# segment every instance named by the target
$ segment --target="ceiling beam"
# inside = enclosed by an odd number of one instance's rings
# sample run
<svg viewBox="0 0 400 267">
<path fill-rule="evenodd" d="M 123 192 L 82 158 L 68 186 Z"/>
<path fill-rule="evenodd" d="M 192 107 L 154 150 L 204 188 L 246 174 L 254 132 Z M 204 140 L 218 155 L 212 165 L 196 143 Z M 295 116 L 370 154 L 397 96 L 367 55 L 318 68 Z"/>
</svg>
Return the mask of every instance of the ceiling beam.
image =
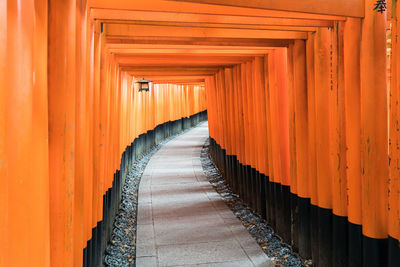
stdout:
<svg viewBox="0 0 400 267">
<path fill-rule="evenodd" d="M 97 19 L 108 22 L 109 21 L 143 21 L 176 22 L 199 23 L 217 23 L 223 25 L 235 24 L 267 26 L 292 26 L 315 27 L 333 27 L 333 21 L 329 20 L 306 19 L 292 18 L 260 17 L 259 16 L 233 15 L 208 14 L 194 13 L 165 12 L 157 11 L 125 10 L 103 9 L 92 8 L 91 11 L 91 17 Z"/>
<path fill-rule="evenodd" d="M 121 67 L 121 71 L 125 71 L 132 74 L 141 75 L 159 75 L 161 74 L 169 76 L 176 76 L 183 75 L 181 76 L 203 75 L 212 75 L 218 72 L 222 68 L 216 67 L 189 67 L 185 68 L 177 67 L 170 67 L 168 68 L 156 66 L 152 67 L 132 66 L 128 67 Z"/>
<path fill-rule="evenodd" d="M 107 24 L 105 28 L 105 32 L 107 36 L 120 37 L 120 38 L 137 36 L 148 37 L 179 37 L 202 38 L 238 38 L 249 39 L 253 38 L 272 39 L 307 39 L 307 32 L 289 31 L 267 30 L 237 29 L 225 29 L 213 28 L 191 27 L 161 26 L 137 25 L 115 24 Z"/>
<path fill-rule="evenodd" d="M 349 17 L 364 17 L 364 0 L 292 0 L 241 0 L 171 0 L 171 1 L 200 3 L 205 4 L 212 4 L 224 6 L 231 6 L 252 8 L 273 10 L 319 14 L 333 15 Z"/>
<path fill-rule="evenodd" d="M 246 8 L 234 6 L 227 6 L 208 4 L 188 2 L 179 2 L 160 0 L 112 0 L 114 1 L 106 0 L 89 0 L 88 3 L 90 8 L 106 9 L 125 10 L 159 11 L 164 12 L 194 13 L 203 14 L 233 15 L 266 17 L 285 18 L 299 18 L 306 19 L 329 20 L 345 20 L 345 18 L 340 16 L 325 15 L 306 13 L 271 10 L 256 8 Z"/>
<path fill-rule="evenodd" d="M 116 55 L 116 59 L 120 67 L 139 66 L 169 66 L 181 67 L 198 66 L 230 66 L 241 63 L 250 61 L 254 59 L 254 57 L 248 56 L 237 57 L 223 56 L 218 56 L 216 55 L 207 57 L 205 56 L 182 56 L 160 55 L 154 56 L 138 54 L 139 55 Z"/>
<path fill-rule="evenodd" d="M 194 46 L 198 45 L 207 46 L 220 46 L 218 47 L 231 46 L 233 47 L 242 46 L 269 47 L 288 47 L 289 44 L 293 42 L 293 40 L 285 39 L 265 39 L 255 38 L 251 39 L 237 38 L 207 38 L 173 37 L 150 37 L 126 36 L 123 38 L 116 36 L 106 36 L 106 42 L 110 44 L 131 44 L 154 45 L 189 45 Z"/>
<path fill-rule="evenodd" d="M 153 71 L 149 70 L 145 71 L 131 71 L 123 69 L 122 70 L 122 71 L 126 71 L 130 74 L 134 76 L 146 77 L 151 76 L 194 76 L 192 75 L 199 76 L 209 76 L 213 75 L 217 73 L 216 71 L 171 71 L 167 69 L 166 69 L 159 71 Z"/>
<path fill-rule="evenodd" d="M 210 28 L 233 29 L 237 29 L 260 30 L 268 30 L 291 31 L 314 32 L 319 28 L 317 27 L 303 26 L 297 25 L 299 26 L 275 25 L 266 25 L 244 24 L 232 24 L 210 23 L 204 23 L 182 22 L 173 22 L 151 21 L 134 21 L 114 20 L 112 21 L 107 21 L 103 23 L 108 24 L 121 24 L 136 25 L 159 26 L 191 27 L 198 28 Z"/>
<path fill-rule="evenodd" d="M 234 50 L 230 49 L 224 50 L 212 50 L 190 49 L 145 49 L 123 48 L 115 48 L 113 49 L 109 49 L 109 52 L 117 54 L 146 54 L 153 55 L 157 54 L 166 55 L 172 54 L 177 55 L 201 55 L 205 56 L 218 55 L 224 55 L 233 57 L 250 55 L 257 56 L 262 56 L 269 53 L 273 49 L 255 50 Z"/>
<path fill-rule="evenodd" d="M 207 51 L 208 50 L 214 51 L 235 50 L 245 51 L 249 50 L 258 51 L 268 51 L 276 47 L 254 46 L 226 46 L 204 45 L 185 45 L 163 44 L 130 44 L 120 43 L 116 44 L 112 43 L 107 43 L 106 48 L 111 50 L 114 49 L 169 49 L 173 50 L 178 49 L 198 49 Z"/>
</svg>

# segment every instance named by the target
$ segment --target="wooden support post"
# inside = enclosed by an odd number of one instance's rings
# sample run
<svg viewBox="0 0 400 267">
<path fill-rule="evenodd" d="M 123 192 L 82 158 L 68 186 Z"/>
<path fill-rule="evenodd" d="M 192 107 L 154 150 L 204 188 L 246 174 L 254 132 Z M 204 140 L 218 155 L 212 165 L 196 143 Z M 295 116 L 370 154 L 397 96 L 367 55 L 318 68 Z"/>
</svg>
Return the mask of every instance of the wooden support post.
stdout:
<svg viewBox="0 0 400 267">
<path fill-rule="evenodd" d="M 316 32 L 315 45 L 315 108 L 316 130 L 316 148 L 317 172 L 318 212 L 317 219 L 319 228 L 318 231 L 318 239 L 319 255 L 317 261 L 317 266 L 332 266 L 332 183 L 329 154 L 328 152 L 329 144 L 329 94 L 331 87 L 330 65 L 331 37 L 329 29 L 320 29 Z"/>
<path fill-rule="evenodd" d="M 0 28 L 2 44 L 0 50 L 2 74 L 0 79 L 1 89 L 1 99 L 0 126 L 0 177 L 2 188 L 0 192 L 1 204 L 2 219 L 0 221 L 1 227 L 2 241 L 6 247 L 4 251 L 0 252 L 0 265 L 9 266 L 50 266 L 49 213 L 49 192 L 47 136 L 47 68 L 46 64 L 47 56 L 47 3 L 43 1 L 31 1 L 21 4 L 14 1 L 4 1 L 0 6 L 1 19 Z"/>
<path fill-rule="evenodd" d="M 49 162 L 50 194 L 51 266 L 73 266 L 73 214 L 74 192 L 75 158 L 75 92 L 76 82 L 75 78 L 76 44 L 75 40 L 76 24 L 76 1 L 50 1 L 49 8 L 49 46 L 48 67 L 49 105 Z M 65 59 L 60 62 L 60 58 Z"/>
<path fill-rule="evenodd" d="M 296 167 L 297 190 L 298 222 L 298 246 L 300 255 L 306 258 L 311 258 L 310 221 L 310 204 L 309 199 L 310 199 L 308 166 L 308 103 L 307 84 L 306 61 L 306 42 L 301 40 L 295 40 L 293 48 L 293 60 L 294 66 L 293 71 L 294 88 L 293 88 L 295 120 L 295 128 L 296 140 L 295 145 L 296 155 Z"/>
<path fill-rule="evenodd" d="M 392 1 L 392 15 L 391 19 L 392 25 L 392 29 L 391 36 L 396 36 L 391 38 L 391 72 L 390 99 L 389 140 L 389 163 L 390 167 L 389 182 L 389 195 L 388 204 L 389 208 L 388 219 L 388 230 L 389 242 L 388 246 L 389 256 L 388 265 L 393 266 L 400 265 L 400 247 L 398 246 L 400 239 L 400 197 L 398 193 L 400 189 L 400 127 L 399 123 L 400 109 L 399 101 L 400 101 L 400 49 L 398 36 L 400 29 L 400 1 Z"/>
<path fill-rule="evenodd" d="M 348 18 L 344 26 L 343 39 L 344 37 L 344 73 L 345 101 L 346 139 L 347 152 L 346 155 L 346 166 L 348 206 L 348 219 L 349 225 L 348 230 L 349 262 L 349 266 L 362 266 L 362 237 L 361 226 L 362 222 L 361 193 L 361 167 L 360 163 L 361 155 L 361 144 L 360 140 L 361 136 L 360 97 L 360 54 L 361 28 L 361 19 Z"/>
<path fill-rule="evenodd" d="M 295 99 L 295 92 L 296 90 L 294 78 L 294 44 L 290 43 L 288 49 L 288 69 L 287 73 L 288 79 L 288 110 L 289 122 L 288 120 L 289 128 L 289 146 L 290 168 L 290 175 L 291 179 L 290 186 L 291 200 L 290 198 L 291 206 L 291 244 L 295 252 L 299 252 L 299 210 L 297 194 L 298 192 L 297 178 L 296 141 L 296 122 Z"/>
<path fill-rule="evenodd" d="M 362 24 L 361 53 L 361 133 L 361 174 L 362 182 L 361 186 L 362 210 L 362 220 L 364 240 L 363 245 L 363 266 L 381 266 L 387 264 L 387 236 L 388 232 L 387 213 L 387 191 L 389 171 L 388 164 L 388 129 L 387 125 L 388 121 L 387 111 L 386 50 L 386 12 L 380 13 L 373 10 L 375 1 L 371 0 L 365 0 L 365 17 Z"/>
<path fill-rule="evenodd" d="M 345 111 L 344 62 L 344 44 L 343 31 L 344 22 L 336 22 L 333 29 L 331 38 L 332 42 L 332 71 L 331 69 L 332 84 L 329 96 L 330 123 L 330 146 L 329 150 L 332 175 L 332 203 L 333 221 L 332 226 L 333 266 L 346 266 L 348 263 L 348 247 L 347 202 L 347 185 L 346 164 L 345 166 L 347 149 L 346 146 Z"/>
<path fill-rule="evenodd" d="M 7 82 L 5 72 L 6 72 L 7 52 L 6 45 L 2 45 L 0 48 L 0 185 L 1 183 L 0 192 L 0 213 L 5 215 L 0 217 L 0 238 L 5 241 L 0 243 L 0 266 L 9 266 L 8 243 L 9 238 L 8 233 L 8 182 L 7 167 L 8 163 L 6 151 L 6 129 L 7 111 L 6 104 Z M 0 4 L 0 42 L 3 44 L 7 42 L 7 1 L 2 1 Z"/>
</svg>

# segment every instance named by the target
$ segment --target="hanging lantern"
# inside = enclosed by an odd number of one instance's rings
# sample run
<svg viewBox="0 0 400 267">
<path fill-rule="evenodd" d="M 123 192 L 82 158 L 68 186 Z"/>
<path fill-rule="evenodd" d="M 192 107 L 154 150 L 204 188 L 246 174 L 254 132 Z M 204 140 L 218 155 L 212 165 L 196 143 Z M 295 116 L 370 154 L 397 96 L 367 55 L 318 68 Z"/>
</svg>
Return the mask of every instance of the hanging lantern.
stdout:
<svg viewBox="0 0 400 267">
<path fill-rule="evenodd" d="M 139 92 L 144 91 L 149 91 L 150 87 L 150 83 L 151 81 L 145 79 L 145 78 L 141 78 L 143 79 L 137 82 L 138 84 L 139 82 Z"/>
</svg>

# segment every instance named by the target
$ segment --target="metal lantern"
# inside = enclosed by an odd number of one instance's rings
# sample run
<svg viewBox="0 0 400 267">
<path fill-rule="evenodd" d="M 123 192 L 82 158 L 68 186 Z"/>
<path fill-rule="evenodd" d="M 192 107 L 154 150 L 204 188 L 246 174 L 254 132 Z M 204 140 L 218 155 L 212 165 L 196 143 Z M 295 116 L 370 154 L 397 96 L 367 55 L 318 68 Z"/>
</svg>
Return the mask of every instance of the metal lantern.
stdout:
<svg viewBox="0 0 400 267">
<path fill-rule="evenodd" d="M 139 87 L 139 92 L 144 91 L 149 91 L 150 87 L 150 83 L 151 81 L 145 79 L 145 78 L 141 78 L 143 79 L 137 82 L 138 84 L 139 82 L 140 89 Z"/>
</svg>

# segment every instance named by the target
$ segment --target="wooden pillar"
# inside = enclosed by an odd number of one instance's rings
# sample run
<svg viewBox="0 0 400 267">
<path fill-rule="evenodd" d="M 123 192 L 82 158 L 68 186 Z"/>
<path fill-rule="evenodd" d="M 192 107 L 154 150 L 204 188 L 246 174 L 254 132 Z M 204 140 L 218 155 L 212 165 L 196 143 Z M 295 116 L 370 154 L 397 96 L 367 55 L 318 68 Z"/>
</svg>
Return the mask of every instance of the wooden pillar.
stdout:
<svg viewBox="0 0 400 267">
<path fill-rule="evenodd" d="M 387 261 L 387 239 L 388 230 L 387 215 L 387 207 L 388 201 L 387 196 L 388 174 L 388 143 L 387 110 L 386 51 L 386 12 L 380 13 L 373 10 L 375 1 L 371 0 L 365 0 L 365 17 L 362 23 L 361 52 L 360 64 L 361 68 L 361 166 L 362 191 L 361 193 L 362 203 L 362 220 L 364 240 L 363 245 L 363 266 L 384 266 Z"/>
<path fill-rule="evenodd" d="M 75 40 L 76 24 L 76 1 L 49 1 L 49 47 L 48 64 L 49 108 L 49 166 L 50 188 L 50 222 L 51 266 L 73 266 L 73 214 L 74 192 L 75 158 L 75 89 L 76 85 L 75 76 L 76 44 Z"/>
<path fill-rule="evenodd" d="M 86 133 L 87 117 L 85 108 L 86 94 L 87 89 L 86 84 L 87 81 L 86 70 L 87 63 L 86 58 L 87 40 L 86 15 L 86 3 L 79 3 L 77 8 L 76 25 L 76 48 L 79 53 L 76 53 L 76 65 L 80 67 L 76 67 L 76 114 L 75 121 L 76 125 L 75 146 L 75 166 L 74 189 L 74 265 L 77 266 L 82 263 L 84 246 L 86 248 L 87 235 L 85 235 L 85 222 L 84 218 L 87 213 L 85 209 L 85 192 L 87 195 L 87 189 L 84 187 L 87 173 L 87 168 L 90 168 L 87 157 L 88 157 L 87 137 Z"/>
<path fill-rule="evenodd" d="M 294 83 L 293 93 L 294 99 L 294 111 L 296 115 L 295 130 L 296 167 L 297 191 L 298 221 L 298 244 L 299 252 L 302 257 L 309 258 L 311 257 L 310 221 L 310 201 L 308 165 L 308 103 L 307 84 L 306 61 L 306 43 L 302 40 L 296 40 L 293 47 Z"/>
<path fill-rule="evenodd" d="M 317 262 L 317 266 L 332 266 L 332 182 L 330 166 L 329 150 L 329 93 L 331 88 L 330 57 L 331 37 L 329 29 L 321 28 L 316 32 L 315 45 L 315 98 L 316 142 L 317 177 L 318 207 L 317 211 L 318 233 L 318 246 L 319 250 Z"/>
<path fill-rule="evenodd" d="M 332 203 L 333 221 L 332 225 L 333 263 L 334 266 L 346 266 L 348 263 L 348 239 L 347 235 L 348 231 L 347 218 L 347 176 L 345 163 L 347 150 L 346 143 L 345 114 L 344 67 L 344 44 L 343 31 L 344 22 L 335 22 L 332 34 L 332 77 L 332 84 L 329 97 L 330 121 L 329 120 L 330 128 L 330 157 L 332 176 Z"/>
<path fill-rule="evenodd" d="M 361 136 L 360 97 L 360 52 L 361 30 L 361 23 L 360 19 L 348 18 L 344 26 L 343 39 L 344 37 L 344 76 L 345 98 L 346 142 L 347 149 L 346 160 L 346 166 L 348 206 L 348 219 L 349 223 L 348 232 L 349 260 L 349 266 L 362 266 L 362 216 L 361 193 L 361 144 L 360 140 Z"/>
<path fill-rule="evenodd" d="M 0 265 L 5 261 L 5 266 L 50 266 L 49 217 L 49 205 L 47 137 L 47 68 L 46 64 L 47 56 L 47 3 L 43 1 L 33 1 L 26 1 L 22 4 L 14 1 L 4 1 L 0 6 L 1 17 L 0 27 L 2 43 L 0 53 L 2 73 L 4 80 L 0 78 L 2 102 L 0 116 L 0 148 L 0 174 L 2 185 L 7 191 L 0 191 L 0 199 L 7 198 L 0 206 L 7 205 L 1 216 L 7 221 L 0 220 L 1 227 L 6 226 L 6 236 L 2 237 L 5 248 L 6 257 L 0 256 Z M 3 235 L 3 227 L 0 231 Z"/>
<path fill-rule="evenodd" d="M 315 80 L 315 61 L 314 57 L 315 53 L 315 33 L 308 33 L 308 38 L 306 42 L 306 54 L 307 76 L 307 86 L 308 116 L 308 175 L 310 198 L 310 225 L 311 251 L 313 262 L 318 263 L 319 246 L 318 245 L 318 223 L 317 219 L 318 195 L 318 187 L 316 155 L 316 116 L 315 105 L 316 101 L 315 96 L 316 85 Z"/>
<path fill-rule="evenodd" d="M 287 49 L 288 57 L 288 69 L 287 73 L 288 79 L 288 112 L 289 122 L 288 120 L 289 128 L 289 151 L 290 171 L 291 183 L 290 181 L 291 204 L 290 208 L 291 212 L 291 244 L 295 252 L 299 252 L 299 209 L 297 195 L 298 191 L 297 170 L 297 163 L 296 156 L 297 152 L 296 147 L 296 120 L 295 99 L 296 87 L 294 79 L 294 66 L 296 58 L 294 56 L 294 45 L 292 42 Z"/>
<path fill-rule="evenodd" d="M 0 185 L 0 214 L 6 215 L 0 217 L 0 235 L 4 242 L 0 242 L 0 266 L 9 266 L 8 245 L 8 180 L 9 178 L 6 171 L 7 167 L 6 144 L 6 127 L 7 113 L 6 104 L 7 82 L 5 73 L 6 71 L 7 54 L 6 45 L 0 46 Z M 7 41 L 7 1 L 2 1 L 0 4 L 0 43 L 5 44 Z"/>
<path fill-rule="evenodd" d="M 389 211 L 388 215 L 389 255 L 389 260 L 388 265 L 393 266 L 400 265 L 400 249 L 399 245 L 400 237 L 400 197 L 398 193 L 400 189 L 400 127 L 399 123 L 400 107 L 399 103 L 400 99 L 400 53 L 399 38 L 391 38 L 391 74 L 390 97 L 390 104 L 389 137 L 389 153 L 390 163 L 389 197 L 388 201 Z M 400 3 L 397 1 L 392 1 L 392 15 L 391 19 L 392 25 L 392 36 L 398 36 L 400 29 L 400 9 Z"/>
</svg>

